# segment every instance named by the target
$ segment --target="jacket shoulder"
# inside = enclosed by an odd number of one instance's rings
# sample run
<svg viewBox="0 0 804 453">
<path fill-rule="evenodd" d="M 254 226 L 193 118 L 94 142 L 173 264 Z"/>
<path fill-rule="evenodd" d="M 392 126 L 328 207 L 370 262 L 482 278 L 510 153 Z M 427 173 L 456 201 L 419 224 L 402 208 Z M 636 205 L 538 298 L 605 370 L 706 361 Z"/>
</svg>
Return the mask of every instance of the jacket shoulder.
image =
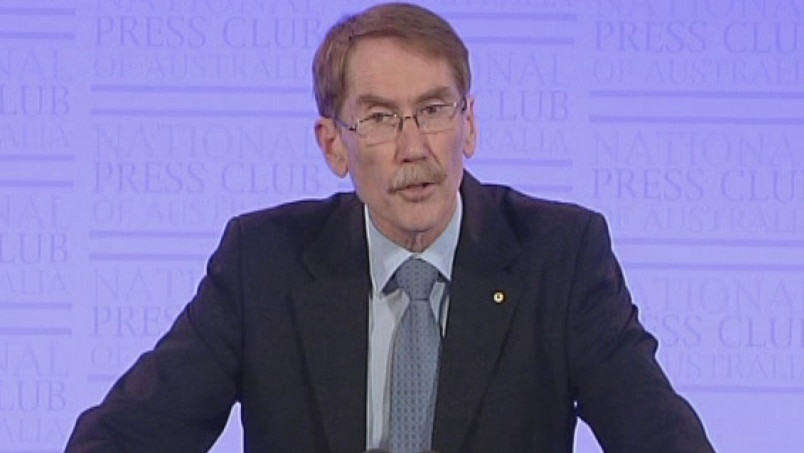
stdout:
<svg viewBox="0 0 804 453">
<path fill-rule="evenodd" d="M 231 224 L 236 224 L 242 240 L 246 243 L 258 244 L 268 240 L 273 243 L 287 242 L 286 245 L 304 244 L 315 238 L 333 215 L 344 210 L 361 209 L 361 203 L 353 193 L 337 193 L 327 198 L 295 201 L 268 208 L 241 214 L 230 221 Z"/>
<path fill-rule="evenodd" d="M 570 232 L 585 228 L 588 223 L 594 218 L 604 219 L 602 215 L 597 212 L 574 203 L 551 200 L 528 195 L 508 186 L 489 184 L 483 184 L 484 189 L 500 208 L 512 227 L 521 235 L 543 234 L 548 231 L 558 228 Z"/>
</svg>

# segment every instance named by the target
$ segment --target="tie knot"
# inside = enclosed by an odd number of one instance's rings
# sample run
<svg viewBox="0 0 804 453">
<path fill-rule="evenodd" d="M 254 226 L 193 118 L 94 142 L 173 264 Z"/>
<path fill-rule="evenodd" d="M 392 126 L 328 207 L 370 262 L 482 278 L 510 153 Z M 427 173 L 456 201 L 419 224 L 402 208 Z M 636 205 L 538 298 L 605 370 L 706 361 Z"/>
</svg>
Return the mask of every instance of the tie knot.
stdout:
<svg viewBox="0 0 804 453">
<path fill-rule="evenodd" d="M 395 272 L 394 278 L 399 286 L 408 296 L 412 301 L 423 300 L 429 300 L 430 293 L 439 273 L 437 269 L 430 264 L 423 260 L 418 258 L 410 258 L 401 265 Z"/>
</svg>

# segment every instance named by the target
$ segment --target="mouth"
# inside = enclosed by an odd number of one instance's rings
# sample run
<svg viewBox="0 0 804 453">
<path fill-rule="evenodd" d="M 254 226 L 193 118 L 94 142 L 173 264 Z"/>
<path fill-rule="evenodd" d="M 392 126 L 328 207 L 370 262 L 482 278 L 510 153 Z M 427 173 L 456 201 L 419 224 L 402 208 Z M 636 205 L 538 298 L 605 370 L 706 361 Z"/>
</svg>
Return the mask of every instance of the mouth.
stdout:
<svg viewBox="0 0 804 453">
<path fill-rule="evenodd" d="M 407 201 L 413 201 L 411 202 L 421 201 L 428 197 L 434 189 L 436 185 L 434 183 L 426 182 L 410 184 L 401 188 L 396 191 L 401 197 Z"/>
</svg>

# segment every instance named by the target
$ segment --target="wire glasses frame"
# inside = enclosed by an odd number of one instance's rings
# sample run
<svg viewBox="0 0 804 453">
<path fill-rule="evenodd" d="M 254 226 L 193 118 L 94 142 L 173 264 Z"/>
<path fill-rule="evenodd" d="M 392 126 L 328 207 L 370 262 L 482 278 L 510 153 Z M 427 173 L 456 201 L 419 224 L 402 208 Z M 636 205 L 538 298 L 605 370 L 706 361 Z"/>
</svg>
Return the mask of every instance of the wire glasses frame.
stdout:
<svg viewBox="0 0 804 453">
<path fill-rule="evenodd" d="M 437 133 L 451 129 L 454 125 L 453 119 L 458 111 L 465 112 L 467 108 L 467 101 L 466 98 L 450 103 L 443 103 L 429 104 L 419 109 L 413 114 L 403 116 L 397 113 L 381 112 L 375 112 L 361 119 L 350 125 L 336 117 L 332 118 L 345 129 L 353 132 L 363 139 L 367 145 L 374 145 L 392 141 L 396 139 L 401 131 L 405 120 L 413 119 L 420 131 L 425 134 Z"/>
</svg>

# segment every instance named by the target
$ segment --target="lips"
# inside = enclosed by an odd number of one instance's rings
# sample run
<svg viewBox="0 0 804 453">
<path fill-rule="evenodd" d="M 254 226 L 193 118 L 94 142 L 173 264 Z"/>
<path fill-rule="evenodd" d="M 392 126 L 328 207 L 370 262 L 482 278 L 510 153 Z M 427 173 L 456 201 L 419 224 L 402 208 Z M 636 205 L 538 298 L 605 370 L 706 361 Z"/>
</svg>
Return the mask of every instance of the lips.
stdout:
<svg viewBox="0 0 804 453">
<path fill-rule="evenodd" d="M 431 185 L 437 183 L 440 178 L 435 177 L 434 175 L 426 174 L 403 174 L 393 180 L 391 186 L 391 190 L 394 191 L 403 190 L 419 186 Z"/>
<path fill-rule="evenodd" d="M 414 182 L 409 182 L 398 188 L 400 189 L 397 190 L 403 190 L 422 187 L 434 184 L 434 182 L 430 181 L 412 181 Z"/>
<path fill-rule="evenodd" d="M 436 185 L 433 183 L 426 182 L 424 183 L 420 183 L 410 184 L 395 191 L 406 201 L 414 202 L 421 201 L 429 197 L 431 193 L 435 190 Z"/>
</svg>

